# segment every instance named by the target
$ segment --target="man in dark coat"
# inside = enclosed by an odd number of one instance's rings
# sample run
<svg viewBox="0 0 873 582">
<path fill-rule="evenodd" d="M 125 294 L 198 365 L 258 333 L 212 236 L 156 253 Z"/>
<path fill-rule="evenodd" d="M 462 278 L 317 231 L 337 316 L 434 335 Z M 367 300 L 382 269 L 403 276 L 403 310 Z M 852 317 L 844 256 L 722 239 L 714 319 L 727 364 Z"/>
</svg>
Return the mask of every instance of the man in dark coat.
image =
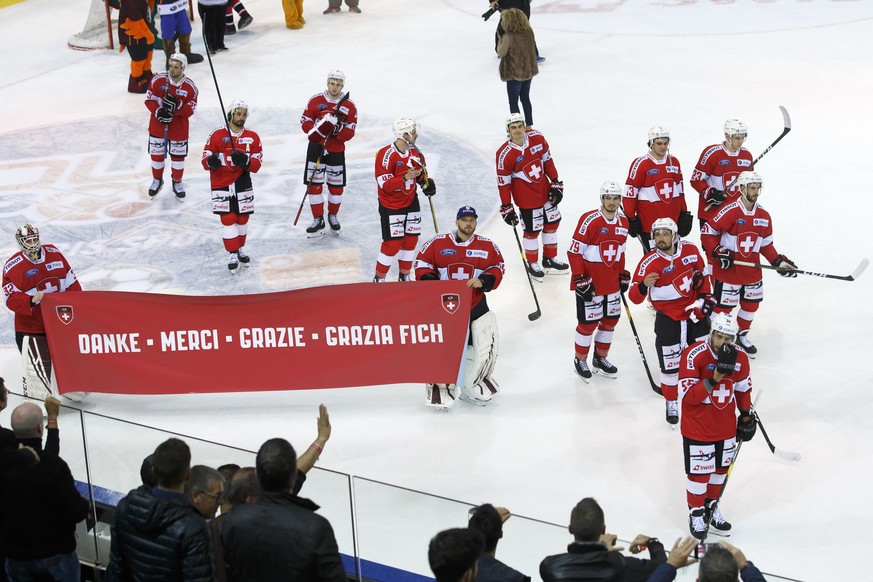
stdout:
<svg viewBox="0 0 873 582">
<path fill-rule="evenodd" d="M 159 445 L 152 456 L 152 471 L 157 482 L 157 487 L 143 486 L 130 492 L 117 506 L 111 528 L 111 541 L 110 560 L 105 579 L 111 581 L 162 582 L 182 581 L 189 582 L 213 582 L 212 553 L 206 521 L 189 502 L 184 493 L 185 484 L 190 474 L 191 453 L 188 445 L 179 439 L 171 438 Z"/>
<path fill-rule="evenodd" d="M 293 580 L 297 582 L 346 582 L 346 576 L 332 528 L 326 519 L 314 513 L 319 507 L 309 500 L 291 494 L 297 473 L 296 454 L 289 441 L 278 438 L 266 441 L 257 452 L 256 471 L 262 490 L 256 503 L 237 506 L 223 519 L 222 540 L 228 579 L 242 582 L 272 580 Z"/>
</svg>

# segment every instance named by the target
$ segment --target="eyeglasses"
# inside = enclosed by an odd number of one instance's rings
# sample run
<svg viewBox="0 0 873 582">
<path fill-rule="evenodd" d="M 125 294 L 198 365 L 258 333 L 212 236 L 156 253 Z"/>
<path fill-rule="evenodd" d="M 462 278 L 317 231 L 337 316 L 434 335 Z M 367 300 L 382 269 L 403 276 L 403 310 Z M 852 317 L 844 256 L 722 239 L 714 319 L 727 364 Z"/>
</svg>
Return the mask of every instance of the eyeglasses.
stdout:
<svg viewBox="0 0 873 582">
<path fill-rule="evenodd" d="M 210 497 L 214 499 L 216 503 L 221 503 L 223 499 L 223 495 L 224 493 L 223 491 L 218 494 L 213 494 L 203 491 L 199 491 L 198 493 L 202 495 Z"/>
</svg>

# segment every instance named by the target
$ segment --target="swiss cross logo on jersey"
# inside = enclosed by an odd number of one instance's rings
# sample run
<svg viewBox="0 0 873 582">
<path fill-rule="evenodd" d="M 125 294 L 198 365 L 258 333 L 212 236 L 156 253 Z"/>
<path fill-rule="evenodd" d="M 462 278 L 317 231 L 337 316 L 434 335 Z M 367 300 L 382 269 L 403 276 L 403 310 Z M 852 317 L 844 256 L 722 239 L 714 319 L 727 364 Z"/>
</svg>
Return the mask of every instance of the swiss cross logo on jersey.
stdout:
<svg viewBox="0 0 873 582">
<path fill-rule="evenodd" d="M 458 294 L 442 294 L 441 298 L 442 306 L 450 315 L 456 313 L 460 305 L 460 298 Z"/>
<path fill-rule="evenodd" d="M 43 280 L 38 283 L 36 287 L 37 291 L 42 291 L 46 293 L 56 292 L 60 290 L 60 280 L 56 277 L 51 277 Z"/>
<path fill-rule="evenodd" d="M 545 173 L 540 160 L 535 159 L 531 161 L 524 167 L 523 172 L 529 179 L 533 183 L 540 183 L 543 179 Z"/>
<path fill-rule="evenodd" d="M 620 244 L 615 241 L 603 241 L 599 243 L 599 252 L 602 263 L 608 267 L 611 267 L 620 260 L 622 252 Z"/>
<path fill-rule="evenodd" d="M 453 280 L 468 280 L 474 277 L 475 270 L 473 266 L 467 263 L 454 263 L 448 266 L 447 271 L 448 279 Z"/>
<path fill-rule="evenodd" d="M 681 296 L 686 297 L 690 296 L 694 291 L 692 287 L 693 279 L 693 269 L 687 269 L 675 276 L 672 282 L 673 286 Z"/>
<path fill-rule="evenodd" d="M 746 232 L 737 236 L 737 250 L 742 257 L 747 258 L 751 255 L 756 252 L 759 238 L 758 234 L 754 232 Z"/>
<path fill-rule="evenodd" d="M 73 320 L 74 316 L 73 307 L 68 305 L 60 305 L 56 307 L 56 313 L 61 322 L 68 326 Z"/>
<path fill-rule="evenodd" d="M 709 397 L 712 405 L 719 410 L 723 410 L 729 406 L 733 401 L 733 381 L 729 382 L 721 382 L 715 387 Z"/>
<path fill-rule="evenodd" d="M 669 202 L 673 198 L 678 196 L 678 192 L 676 191 L 675 184 L 672 180 L 664 180 L 657 182 L 655 187 L 658 195 L 661 200 L 665 202 Z"/>
</svg>

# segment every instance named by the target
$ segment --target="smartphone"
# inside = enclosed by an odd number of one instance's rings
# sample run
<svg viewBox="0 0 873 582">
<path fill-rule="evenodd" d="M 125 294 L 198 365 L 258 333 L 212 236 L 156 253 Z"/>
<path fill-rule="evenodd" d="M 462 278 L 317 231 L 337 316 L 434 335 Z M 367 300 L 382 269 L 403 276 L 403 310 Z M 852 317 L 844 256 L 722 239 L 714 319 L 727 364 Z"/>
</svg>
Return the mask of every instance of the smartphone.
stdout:
<svg viewBox="0 0 873 582">
<path fill-rule="evenodd" d="M 704 556 L 709 548 L 718 545 L 717 543 L 701 543 L 696 546 L 694 552 L 694 558 L 699 560 Z"/>
</svg>

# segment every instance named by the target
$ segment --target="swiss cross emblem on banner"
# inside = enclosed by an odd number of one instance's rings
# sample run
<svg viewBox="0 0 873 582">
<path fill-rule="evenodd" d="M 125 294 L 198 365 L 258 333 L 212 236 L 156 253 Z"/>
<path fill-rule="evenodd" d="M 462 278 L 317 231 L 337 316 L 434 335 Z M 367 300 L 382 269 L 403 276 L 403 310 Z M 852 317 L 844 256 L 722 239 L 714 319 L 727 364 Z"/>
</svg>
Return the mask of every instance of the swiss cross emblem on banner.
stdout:
<svg viewBox="0 0 873 582">
<path fill-rule="evenodd" d="M 70 324 L 73 321 L 74 315 L 72 306 L 66 305 L 56 306 L 56 312 L 59 319 L 66 325 Z"/>
<path fill-rule="evenodd" d="M 450 314 L 454 314 L 458 309 L 460 305 L 460 298 L 458 294 L 442 294 L 441 299 L 442 303 L 442 307 Z"/>
</svg>

